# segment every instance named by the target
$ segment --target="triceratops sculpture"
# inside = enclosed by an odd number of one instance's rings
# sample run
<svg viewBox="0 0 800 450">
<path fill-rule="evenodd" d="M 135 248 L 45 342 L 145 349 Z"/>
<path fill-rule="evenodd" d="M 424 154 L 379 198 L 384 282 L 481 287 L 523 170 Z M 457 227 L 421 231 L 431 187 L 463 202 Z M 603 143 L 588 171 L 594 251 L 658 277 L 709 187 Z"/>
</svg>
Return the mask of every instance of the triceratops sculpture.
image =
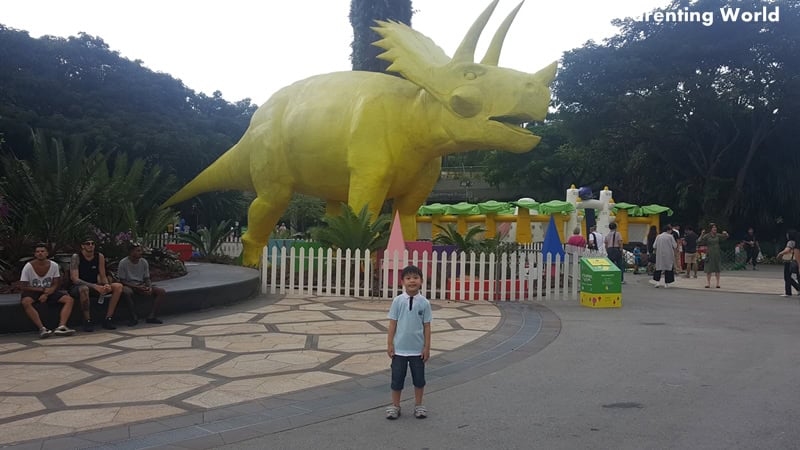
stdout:
<svg viewBox="0 0 800 450">
<path fill-rule="evenodd" d="M 240 141 L 163 204 L 168 207 L 204 192 L 229 189 L 257 192 L 248 212 L 248 229 L 244 236 L 243 265 L 258 266 L 263 247 L 295 191 L 325 199 L 328 213 L 339 212 L 343 201 L 357 211 L 366 206 L 376 218 L 385 200 L 391 197 L 400 216 L 405 238 L 412 241 L 416 236 L 415 216 L 439 178 L 442 155 L 481 149 L 494 149 L 520 153 L 532 150 L 541 139 L 523 126 L 528 122 L 545 120 L 550 98 L 549 85 L 555 76 L 556 62 L 533 75 L 497 66 L 503 40 L 521 4 L 515 8 L 501 25 L 480 64 L 473 62 L 476 43 L 499 0 L 493 1 L 474 23 L 451 59 L 430 39 L 401 23 L 378 21 L 374 30 L 384 38 L 373 44 L 385 50 L 379 57 L 392 63 L 387 70 L 399 73 L 406 79 L 373 72 L 340 72 L 311 77 L 281 89 L 254 113 L 249 126 Z"/>
</svg>

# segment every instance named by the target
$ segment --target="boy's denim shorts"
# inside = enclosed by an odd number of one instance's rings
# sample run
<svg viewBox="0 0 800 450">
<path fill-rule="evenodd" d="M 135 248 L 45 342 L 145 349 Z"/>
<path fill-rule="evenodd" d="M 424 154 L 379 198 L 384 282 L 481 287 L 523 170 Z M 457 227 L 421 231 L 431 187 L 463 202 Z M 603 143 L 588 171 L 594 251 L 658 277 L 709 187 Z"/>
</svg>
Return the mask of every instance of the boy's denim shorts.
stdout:
<svg viewBox="0 0 800 450">
<path fill-rule="evenodd" d="M 413 385 L 418 388 L 424 387 L 426 383 L 425 379 L 424 370 L 425 363 L 424 363 L 421 355 L 415 356 L 402 356 L 396 355 L 392 357 L 391 368 L 391 389 L 395 391 L 400 391 L 403 389 L 408 366 L 410 367 Z"/>
</svg>

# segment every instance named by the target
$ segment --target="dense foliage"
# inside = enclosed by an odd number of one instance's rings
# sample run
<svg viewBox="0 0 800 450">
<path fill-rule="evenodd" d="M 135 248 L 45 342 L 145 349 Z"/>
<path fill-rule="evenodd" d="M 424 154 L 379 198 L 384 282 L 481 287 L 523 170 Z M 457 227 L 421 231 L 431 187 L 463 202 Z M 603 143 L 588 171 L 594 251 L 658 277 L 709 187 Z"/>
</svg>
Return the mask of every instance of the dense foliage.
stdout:
<svg viewBox="0 0 800 450">
<path fill-rule="evenodd" d="M 371 44 L 381 39 L 379 35 L 370 28 L 375 26 L 375 20 L 391 20 L 411 25 L 412 9 L 411 0 L 351 0 L 350 21 L 353 28 L 354 38 L 351 46 L 353 50 L 351 56 L 353 70 L 357 70 L 377 72 L 384 72 L 390 64 L 385 61 L 376 58 L 383 50 Z"/>
<path fill-rule="evenodd" d="M 561 198 L 569 184 L 593 186 L 595 191 L 608 184 L 617 200 L 640 204 L 661 203 L 676 210 L 676 221 L 702 224 L 712 220 L 737 231 L 754 225 L 763 236 L 800 223 L 795 175 L 800 169 L 800 153 L 796 152 L 800 103 L 800 1 L 674 0 L 669 10 L 716 11 L 717 19 L 711 27 L 695 22 L 616 21 L 619 33 L 602 44 L 591 42 L 565 54 L 556 79 L 553 106 L 557 112 L 534 130 L 545 138 L 533 152 L 524 155 L 492 154 L 487 158 L 490 179 L 497 183 L 509 180 L 528 186 L 536 198 Z M 721 22 L 718 9 L 729 6 L 748 11 L 761 11 L 762 6 L 780 6 L 780 23 Z"/>
</svg>

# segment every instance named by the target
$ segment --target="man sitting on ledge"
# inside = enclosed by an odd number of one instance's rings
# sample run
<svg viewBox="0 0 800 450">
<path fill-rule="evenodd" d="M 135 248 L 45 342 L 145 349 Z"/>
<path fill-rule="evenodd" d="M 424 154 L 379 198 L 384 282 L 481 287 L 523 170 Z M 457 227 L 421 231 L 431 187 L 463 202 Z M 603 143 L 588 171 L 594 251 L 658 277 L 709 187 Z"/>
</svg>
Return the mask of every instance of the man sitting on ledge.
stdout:
<svg viewBox="0 0 800 450">
<path fill-rule="evenodd" d="M 131 311 L 132 317 L 128 325 L 133 326 L 139 322 L 135 312 L 133 298 L 133 294 L 137 294 L 154 297 L 154 301 L 152 309 L 149 315 L 146 319 L 147 323 L 161 324 L 163 322 L 156 317 L 158 310 L 166 295 L 166 291 L 162 288 L 151 285 L 149 270 L 149 265 L 146 259 L 142 258 L 142 246 L 138 243 L 129 243 L 129 256 L 122 259 L 119 264 L 117 275 L 123 285 L 123 292 L 130 307 Z"/>
<path fill-rule="evenodd" d="M 103 254 L 95 251 L 95 240 L 88 236 L 81 244 L 81 252 L 72 255 L 70 266 L 70 273 L 73 286 L 71 291 L 72 297 L 79 297 L 85 320 L 83 330 L 89 332 L 94 331 L 94 325 L 91 319 L 91 312 L 90 301 L 92 297 L 98 298 L 98 303 L 102 304 L 109 295 L 110 299 L 105 319 L 102 323 L 104 329 L 115 330 L 112 320 L 117 304 L 122 293 L 122 287 L 120 283 L 110 282 L 106 275 L 105 258 Z"/>
<path fill-rule="evenodd" d="M 26 263 L 22 271 L 20 280 L 22 285 L 21 303 L 25 312 L 39 330 L 39 336 L 43 339 L 48 337 L 52 334 L 63 336 L 73 335 L 75 331 L 67 327 L 67 321 L 71 313 L 74 301 L 65 291 L 58 290 L 61 278 L 58 264 L 48 258 L 48 246 L 42 242 L 35 245 L 34 260 Z M 44 304 L 54 308 L 60 306 L 60 313 L 59 326 L 53 330 L 47 329 L 43 324 L 39 314 L 35 307 L 36 303 Z"/>
</svg>

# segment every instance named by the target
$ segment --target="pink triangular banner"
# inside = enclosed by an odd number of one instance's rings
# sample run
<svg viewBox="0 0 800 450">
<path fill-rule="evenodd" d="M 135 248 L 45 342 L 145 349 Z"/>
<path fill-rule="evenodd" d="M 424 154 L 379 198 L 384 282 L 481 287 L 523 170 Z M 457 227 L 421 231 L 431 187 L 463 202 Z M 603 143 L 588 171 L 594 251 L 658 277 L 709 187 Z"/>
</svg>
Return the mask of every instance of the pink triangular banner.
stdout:
<svg viewBox="0 0 800 450">
<path fill-rule="evenodd" d="M 399 214 L 399 212 L 396 212 L 390 234 L 390 236 L 386 251 L 387 255 L 393 255 L 395 251 L 400 256 L 402 256 L 402 252 L 406 249 Z"/>
</svg>

